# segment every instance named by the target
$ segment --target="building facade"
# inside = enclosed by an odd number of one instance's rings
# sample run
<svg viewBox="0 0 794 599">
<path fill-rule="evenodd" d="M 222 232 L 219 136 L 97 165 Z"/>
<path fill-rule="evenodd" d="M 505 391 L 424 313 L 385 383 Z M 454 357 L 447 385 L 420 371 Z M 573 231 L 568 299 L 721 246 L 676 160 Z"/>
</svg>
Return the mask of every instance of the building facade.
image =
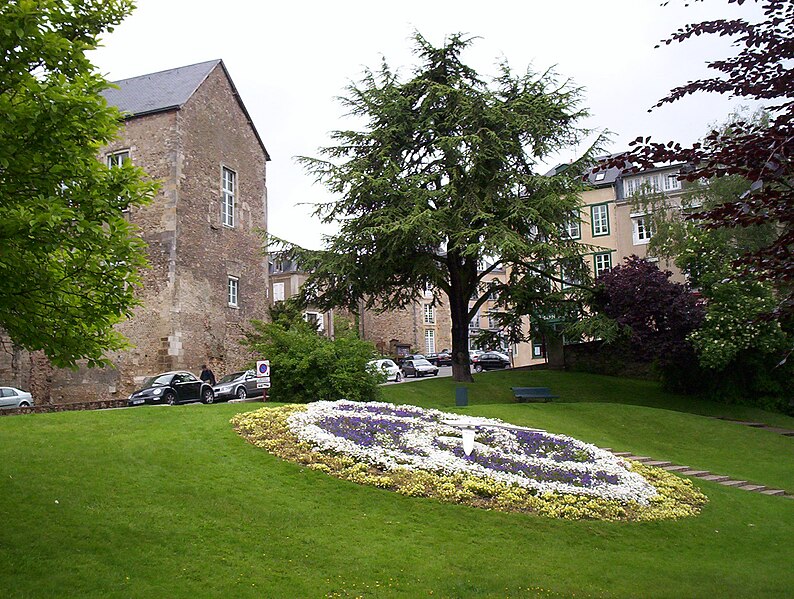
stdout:
<svg viewBox="0 0 794 599">
<path fill-rule="evenodd" d="M 110 355 L 114 368 L 69 370 L 47 368 L 40 359 L 0 356 L 0 372 L 19 382 L 43 377 L 47 384 L 37 384 L 36 400 L 40 403 L 123 398 L 147 377 L 162 371 L 181 369 L 197 372 L 207 362 L 217 373 L 240 369 L 253 359 L 239 342 L 250 319 L 266 319 L 268 299 L 268 269 L 259 231 L 267 228 L 266 163 L 270 157 L 222 61 L 214 60 L 115 82 L 116 88 L 105 91 L 106 100 L 124 113 L 125 121 L 116 141 L 104 149 L 99 157 L 111 167 L 130 161 L 160 183 L 160 190 L 150 205 L 132 208 L 127 215 L 148 245 L 150 268 L 143 273 L 144 284 L 138 295 L 142 303 L 131 318 L 117 327 L 132 343 L 132 349 Z"/>
</svg>

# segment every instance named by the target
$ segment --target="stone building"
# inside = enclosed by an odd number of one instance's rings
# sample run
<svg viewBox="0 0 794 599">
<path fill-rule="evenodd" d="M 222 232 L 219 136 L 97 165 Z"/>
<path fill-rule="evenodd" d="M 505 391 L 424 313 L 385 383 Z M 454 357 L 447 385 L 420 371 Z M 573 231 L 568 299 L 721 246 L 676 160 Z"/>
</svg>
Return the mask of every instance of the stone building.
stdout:
<svg viewBox="0 0 794 599">
<path fill-rule="evenodd" d="M 152 204 L 130 210 L 129 217 L 147 243 L 151 268 L 143 273 L 145 283 L 139 294 L 142 303 L 131 318 L 117 327 L 135 347 L 109 356 L 116 368 L 67 371 L 44 366 L 38 356 L 0 354 L 0 376 L 36 387 L 35 399 L 40 403 L 122 398 L 151 374 L 178 368 L 198 372 L 202 363 L 209 363 L 217 374 L 241 368 L 253 359 L 238 343 L 249 320 L 266 318 L 268 299 L 268 270 L 258 230 L 267 229 L 266 163 L 270 157 L 222 61 L 214 60 L 114 82 L 117 87 L 106 91 L 105 98 L 125 114 L 125 122 L 116 141 L 104 149 L 100 158 L 112 167 L 129 160 L 162 184 Z"/>
</svg>

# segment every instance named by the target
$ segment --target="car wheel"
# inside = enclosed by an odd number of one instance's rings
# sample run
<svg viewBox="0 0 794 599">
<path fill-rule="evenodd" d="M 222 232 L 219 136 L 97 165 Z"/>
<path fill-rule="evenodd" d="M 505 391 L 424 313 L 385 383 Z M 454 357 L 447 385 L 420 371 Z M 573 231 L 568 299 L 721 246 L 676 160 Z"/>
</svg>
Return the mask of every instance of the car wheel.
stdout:
<svg viewBox="0 0 794 599">
<path fill-rule="evenodd" d="M 202 391 L 202 402 L 206 404 L 212 404 L 214 401 L 214 393 L 211 388 L 207 388 Z"/>
<path fill-rule="evenodd" d="M 475 372 L 479 373 L 482 372 L 483 368 L 482 365 L 478 364 L 474 367 Z"/>
<path fill-rule="evenodd" d="M 30 404 L 26 401 L 21 401 L 18 405 L 19 408 L 25 408 L 30 407 Z"/>
<path fill-rule="evenodd" d="M 400 372 L 397 372 L 395 376 L 395 382 L 399 383 L 402 379 L 402 376 Z"/>
<path fill-rule="evenodd" d="M 165 403 L 166 403 L 171 406 L 173 406 L 177 404 L 177 397 L 175 393 L 171 392 L 166 392 L 163 398 Z"/>
<path fill-rule="evenodd" d="M 245 388 L 240 386 L 237 390 L 236 395 L 239 400 L 245 400 L 247 397 L 247 393 Z"/>
<path fill-rule="evenodd" d="M 438 371 L 435 371 L 433 374 L 433 376 L 437 376 L 438 375 Z"/>
</svg>

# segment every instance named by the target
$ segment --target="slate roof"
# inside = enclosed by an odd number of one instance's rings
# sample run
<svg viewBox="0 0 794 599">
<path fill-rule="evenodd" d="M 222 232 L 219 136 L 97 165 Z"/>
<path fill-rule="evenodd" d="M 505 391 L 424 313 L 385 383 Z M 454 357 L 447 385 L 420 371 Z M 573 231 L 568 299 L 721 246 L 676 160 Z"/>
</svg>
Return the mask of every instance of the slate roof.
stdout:
<svg viewBox="0 0 794 599">
<path fill-rule="evenodd" d="M 102 93 L 109 104 L 117 107 L 129 118 L 178 109 L 182 107 L 217 66 L 222 68 L 232 88 L 233 93 L 266 156 L 266 161 L 271 159 L 230 77 L 222 60 L 216 59 L 139 76 L 112 82 L 118 88 L 108 88 Z"/>
<path fill-rule="evenodd" d="M 586 176 L 588 184 L 594 187 L 603 187 L 615 184 L 616 181 L 623 171 L 623 169 L 614 167 L 597 173 L 587 172 Z M 552 176 L 561 172 L 568 168 L 570 164 L 564 163 L 551 169 L 545 176 Z M 605 161 L 617 155 L 618 154 L 612 154 L 610 155 L 602 156 L 595 158 L 599 162 Z"/>
</svg>

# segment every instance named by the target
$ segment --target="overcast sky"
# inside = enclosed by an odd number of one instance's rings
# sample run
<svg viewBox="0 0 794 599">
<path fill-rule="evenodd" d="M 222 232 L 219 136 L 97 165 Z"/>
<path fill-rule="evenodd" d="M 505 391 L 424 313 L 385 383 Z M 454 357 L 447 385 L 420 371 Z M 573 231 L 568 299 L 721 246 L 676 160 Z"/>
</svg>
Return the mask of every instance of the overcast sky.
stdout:
<svg viewBox="0 0 794 599">
<path fill-rule="evenodd" d="M 654 49 L 657 42 L 685 23 L 741 15 L 755 20 L 761 12 L 752 1 L 739 8 L 722 0 L 707 0 L 685 8 L 685 0 L 673 0 L 664 8 L 659 0 L 526 0 L 504 1 L 434 0 L 387 2 L 357 0 L 272 2 L 259 0 L 137 0 L 137 11 L 103 40 L 104 46 L 92 56 L 96 65 L 111 81 L 213 59 L 222 58 L 273 160 L 267 166 L 270 232 L 307 247 L 320 248 L 321 234 L 334 231 L 313 219 L 310 207 L 301 205 L 331 198 L 293 160 L 298 155 L 316 156 L 319 147 L 329 144 L 329 131 L 355 126 L 343 118 L 344 109 L 335 99 L 350 81 L 357 81 L 365 67 L 377 68 L 382 58 L 407 75 L 415 63 L 410 39 L 415 29 L 437 47 L 449 34 L 463 32 L 480 38 L 462 57 L 484 77 L 496 74 L 496 64 L 505 59 L 515 71 L 556 69 L 560 77 L 585 88 L 584 104 L 593 114 L 585 126 L 614 132 L 610 151 L 619 151 L 639 135 L 651 135 L 660 140 L 695 141 L 711 123 L 722 121 L 739 102 L 715 95 L 697 95 L 648 113 L 648 109 L 673 87 L 706 74 L 705 61 L 732 53 L 727 41 L 708 37 Z M 575 148 L 549 162 L 572 160 Z"/>
</svg>

